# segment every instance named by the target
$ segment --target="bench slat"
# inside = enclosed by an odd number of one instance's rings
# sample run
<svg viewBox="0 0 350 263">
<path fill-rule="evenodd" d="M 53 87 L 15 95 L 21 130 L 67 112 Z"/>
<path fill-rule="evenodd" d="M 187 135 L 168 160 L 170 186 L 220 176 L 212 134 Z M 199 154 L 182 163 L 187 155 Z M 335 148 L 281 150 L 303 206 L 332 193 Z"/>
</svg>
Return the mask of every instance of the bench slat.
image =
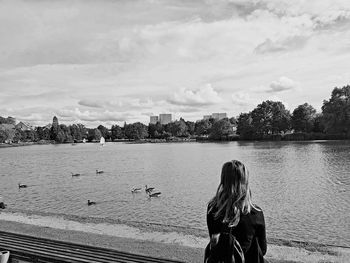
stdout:
<svg viewBox="0 0 350 263">
<path fill-rule="evenodd" d="M 41 262 L 53 262 L 82 263 L 108 263 L 112 262 L 123 263 L 183 263 L 181 261 L 144 256 L 110 249 L 77 244 L 68 242 L 58 241 L 42 238 L 33 237 L 31 236 L 0 231 L 0 248 L 5 249 L 10 251 L 13 257 L 21 257 L 24 259 L 27 255 L 30 257 L 36 257 Z"/>
</svg>

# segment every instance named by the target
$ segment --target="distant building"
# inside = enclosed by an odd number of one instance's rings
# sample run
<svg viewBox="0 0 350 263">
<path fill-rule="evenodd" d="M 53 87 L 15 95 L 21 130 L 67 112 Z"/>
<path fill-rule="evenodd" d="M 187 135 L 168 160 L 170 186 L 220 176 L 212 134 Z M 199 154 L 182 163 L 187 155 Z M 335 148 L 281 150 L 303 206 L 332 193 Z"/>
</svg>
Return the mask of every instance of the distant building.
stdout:
<svg viewBox="0 0 350 263">
<path fill-rule="evenodd" d="M 159 114 L 159 120 L 160 124 L 164 125 L 169 123 L 172 122 L 172 114 Z"/>
<path fill-rule="evenodd" d="M 203 120 L 208 120 L 209 119 L 213 117 L 210 115 L 204 115 L 203 118 Z"/>
<path fill-rule="evenodd" d="M 157 123 L 159 119 L 158 116 L 150 116 L 150 124 L 156 124 Z"/>
<path fill-rule="evenodd" d="M 32 124 L 31 126 L 29 123 L 22 122 L 23 121 L 19 122 L 16 126 L 15 124 L 15 129 L 24 131 L 33 130 Z"/>
<path fill-rule="evenodd" d="M 220 120 L 226 118 L 227 118 L 227 114 L 225 113 L 212 113 L 212 118 L 217 119 L 215 120 Z"/>
</svg>

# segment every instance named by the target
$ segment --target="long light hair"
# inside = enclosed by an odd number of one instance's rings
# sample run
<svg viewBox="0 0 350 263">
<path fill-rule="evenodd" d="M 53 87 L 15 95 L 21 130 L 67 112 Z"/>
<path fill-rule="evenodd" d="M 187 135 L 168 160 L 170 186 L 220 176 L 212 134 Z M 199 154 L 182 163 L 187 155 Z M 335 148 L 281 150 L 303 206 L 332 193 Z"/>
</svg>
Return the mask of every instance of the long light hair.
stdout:
<svg viewBox="0 0 350 263">
<path fill-rule="evenodd" d="M 256 208 L 252 203 L 250 190 L 248 182 L 249 173 L 247 169 L 242 162 L 235 160 L 231 161 L 227 162 L 223 165 L 221 175 L 221 181 L 218 187 L 216 194 L 209 203 L 209 207 L 210 211 L 215 208 L 216 212 L 214 214 L 214 218 L 223 218 L 223 222 L 229 224 L 229 227 L 236 226 L 239 222 L 241 213 L 244 214 L 250 213 L 252 207 Z"/>
</svg>

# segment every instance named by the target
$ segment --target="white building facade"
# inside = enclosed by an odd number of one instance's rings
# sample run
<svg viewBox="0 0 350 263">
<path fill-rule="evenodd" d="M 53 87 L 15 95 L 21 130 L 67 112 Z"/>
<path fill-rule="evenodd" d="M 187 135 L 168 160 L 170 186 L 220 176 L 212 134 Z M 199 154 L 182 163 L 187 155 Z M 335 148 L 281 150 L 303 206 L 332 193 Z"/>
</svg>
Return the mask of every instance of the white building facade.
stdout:
<svg viewBox="0 0 350 263">
<path fill-rule="evenodd" d="M 158 116 L 150 116 L 150 124 L 156 124 L 157 123 L 159 119 Z"/>
<path fill-rule="evenodd" d="M 172 122 L 172 114 L 159 114 L 159 120 L 160 124 L 164 125 L 169 123 Z"/>
</svg>

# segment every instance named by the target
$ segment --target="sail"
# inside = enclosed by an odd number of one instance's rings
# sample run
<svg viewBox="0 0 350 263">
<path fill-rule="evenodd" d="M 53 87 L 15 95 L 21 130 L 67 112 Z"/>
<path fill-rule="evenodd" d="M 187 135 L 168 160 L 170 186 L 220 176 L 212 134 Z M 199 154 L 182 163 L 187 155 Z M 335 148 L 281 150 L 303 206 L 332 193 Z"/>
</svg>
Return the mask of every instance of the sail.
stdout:
<svg viewBox="0 0 350 263">
<path fill-rule="evenodd" d="M 86 139 L 84 137 L 83 142 L 84 143 L 86 143 Z"/>
<path fill-rule="evenodd" d="M 105 144 L 105 140 L 104 137 L 101 137 L 100 142 L 101 145 L 104 145 Z"/>
</svg>

